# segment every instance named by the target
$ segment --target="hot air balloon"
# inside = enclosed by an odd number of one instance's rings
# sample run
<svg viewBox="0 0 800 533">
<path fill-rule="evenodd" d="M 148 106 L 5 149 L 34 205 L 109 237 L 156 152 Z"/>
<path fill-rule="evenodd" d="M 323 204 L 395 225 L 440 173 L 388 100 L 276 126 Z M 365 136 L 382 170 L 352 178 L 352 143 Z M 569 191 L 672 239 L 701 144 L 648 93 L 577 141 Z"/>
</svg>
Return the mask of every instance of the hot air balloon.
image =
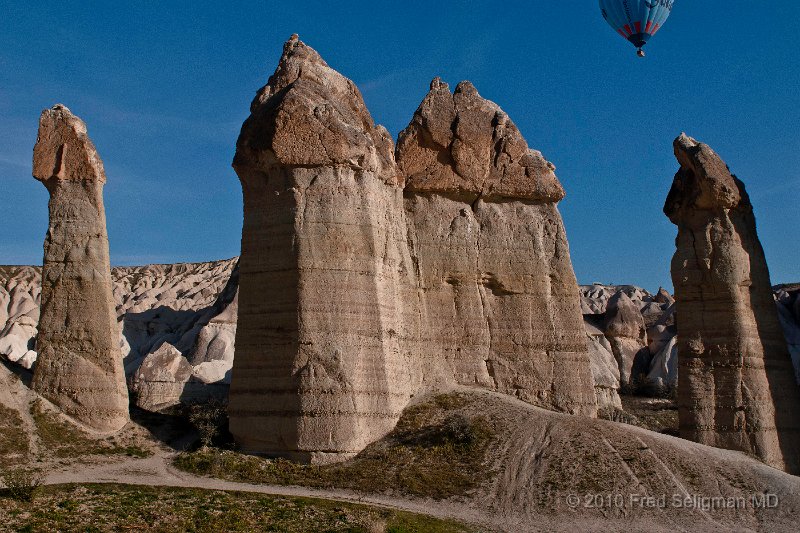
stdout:
<svg viewBox="0 0 800 533">
<path fill-rule="evenodd" d="M 640 58 L 645 56 L 643 48 L 650 38 L 658 32 L 669 16 L 673 7 L 674 0 L 600 0 L 599 4 L 604 17 L 611 27 L 615 29 L 621 36 L 637 47 L 637 54 Z"/>
</svg>

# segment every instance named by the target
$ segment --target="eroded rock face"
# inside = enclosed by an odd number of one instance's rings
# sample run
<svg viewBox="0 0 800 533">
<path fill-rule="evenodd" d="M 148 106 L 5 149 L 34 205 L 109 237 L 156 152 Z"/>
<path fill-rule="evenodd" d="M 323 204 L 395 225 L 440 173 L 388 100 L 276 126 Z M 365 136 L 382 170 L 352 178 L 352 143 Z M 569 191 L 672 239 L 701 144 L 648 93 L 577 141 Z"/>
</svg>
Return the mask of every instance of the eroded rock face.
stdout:
<svg viewBox="0 0 800 533">
<path fill-rule="evenodd" d="M 106 180 L 102 163 L 87 133 L 85 124 L 61 104 L 42 112 L 33 161 L 33 176 L 44 183 L 50 194 L 48 234 L 45 241 L 40 315 L 37 343 L 38 358 L 34 373 L 33 388 L 68 414 L 88 426 L 101 431 L 117 431 L 128 422 L 128 395 L 123 368 L 114 305 L 102 189 Z"/>
<path fill-rule="evenodd" d="M 612 396 L 619 388 L 624 393 L 637 394 L 643 390 L 668 392 L 677 387 L 677 349 L 674 342 L 677 333 L 674 323 L 675 311 L 673 298 L 663 287 L 655 294 L 631 285 L 609 286 L 597 283 L 579 287 L 586 331 L 589 338 L 589 350 L 599 407 L 610 405 L 615 407 L 620 401 Z M 608 386 L 600 388 L 602 383 L 613 383 L 608 373 L 598 371 L 609 365 L 609 361 L 615 368 L 617 382 L 613 394 Z M 620 373 L 625 375 L 624 387 L 620 383 Z M 646 326 L 646 337 L 642 332 Z"/>
<path fill-rule="evenodd" d="M 604 333 L 610 344 L 619 367 L 621 387 L 627 387 L 633 385 L 649 372 L 650 353 L 647 347 L 647 340 L 645 322 L 640 310 L 627 295 L 625 292 L 620 291 L 609 299 L 605 315 Z"/>
<path fill-rule="evenodd" d="M 37 355 L 34 349 L 39 319 L 39 303 L 41 288 L 41 275 L 39 269 L 32 267 L 0 267 L 0 354 L 12 363 L 16 363 L 27 369 L 31 369 Z"/>
<path fill-rule="evenodd" d="M 602 329 L 597 326 L 602 326 L 602 321 L 593 318 L 602 318 L 602 315 L 597 317 L 584 317 L 588 352 L 595 390 L 596 401 L 598 409 L 609 408 L 622 409 L 621 399 L 619 395 L 620 383 L 620 377 L 619 366 L 612 348 Z"/>
<path fill-rule="evenodd" d="M 795 383 L 793 369 L 774 303 L 764 254 L 756 233 L 755 217 L 743 183 L 731 174 L 724 162 L 707 146 L 683 134 L 674 142 L 675 154 L 681 167 L 676 175 L 664 209 L 666 215 L 678 226 L 677 249 L 672 262 L 672 275 L 676 293 L 678 321 L 679 383 L 679 422 L 682 436 L 708 445 L 744 451 L 775 467 L 794 473 L 800 473 L 800 390 Z"/>
<path fill-rule="evenodd" d="M 516 126 L 497 105 L 482 98 L 469 82 L 462 82 L 451 95 L 448 85 L 436 78 L 407 128 L 400 134 L 396 155 L 399 172 L 405 183 L 405 207 L 411 251 L 419 286 L 422 367 L 425 378 L 440 374 L 462 384 L 477 385 L 514 395 L 526 401 L 577 414 L 595 416 L 596 405 L 576 282 L 571 264 L 565 231 L 555 204 L 565 196 L 551 164 L 538 152 L 529 149 Z"/>
<path fill-rule="evenodd" d="M 173 345 L 192 366 L 192 378 L 183 389 L 167 400 L 151 402 L 148 394 L 136 394 L 136 406 L 151 410 L 189 401 L 201 401 L 211 398 L 226 399 L 234 353 L 238 292 L 238 258 L 202 263 L 184 263 L 112 268 L 113 291 L 116 307 L 119 338 L 127 378 L 136 383 L 136 388 L 147 387 L 153 377 L 153 387 L 160 387 L 156 372 L 149 372 L 136 376 L 137 371 L 148 357 L 165 344 Z M 30 370 L 37 357 L 35 342 L 37 334 L 41 287 L 41 267 L 0 267 L 0 356 Z"/>
<path fill-rule="evenodd" d="M 242 184 L 244 204 L 238 323 L 229 409 L 231 431 L 244 450 L 287 456 L 306 461 L 325 462 L 351 456 L 392 429 L 411 394 L 413 366 L 404 313 L 405 292 L 412 284 L 402 279 L 411 271 L 402 221 L 402 191 L 397 182 L 392 140 L 384 128 L 374 125 L 356 85 L 329 67 L 315 51 L 294 37 L 287 42 L 278 68 L 252 103 L 250 116 L 242 127 L 233 164 Z"/>
</svg>

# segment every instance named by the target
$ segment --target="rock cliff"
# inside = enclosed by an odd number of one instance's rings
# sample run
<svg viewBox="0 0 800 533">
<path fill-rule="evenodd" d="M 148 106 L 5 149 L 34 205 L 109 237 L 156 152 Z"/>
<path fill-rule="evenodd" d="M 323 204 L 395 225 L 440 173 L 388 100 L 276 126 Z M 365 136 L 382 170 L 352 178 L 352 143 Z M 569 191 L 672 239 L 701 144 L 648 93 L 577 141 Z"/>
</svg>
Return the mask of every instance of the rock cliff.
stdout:
<svg viewBox="0 0 800 533">
<path fill-rule="evenodd" d="M 676 293 L 679 366 L 679 419 L 681 436 L 704 444 L 748 452 L 774 467 L 800 474 L 800 393 L 794 379 L 791 362 L 771 291 L 768 271 L 763 251 L 757 236 L 753 209 L 743 183 L 731 174 L 724 162 L 711 148 L 683 134 L 673 144 L 680 166 L 664 208 L 665 213 L 679 228 L 671 270 Z"/>
<path fill-rule="evenodd" d="M 44 261 L 42 275 L 41 310 L 36 344 L 38 355 L 32 387 L 78 421 L 96 430 L 113 432 L 122 428 L 128 422 L 128 395 L 122 361 L 112 292 L 108 242 L 102 192 L 106 179 L 102 162 L 87 134 L 86 125 L 61 104 L 42 112 L 33 160 L 33 176 L 44 184 L 49 193 L 49 225 L 44 247 Z"/>
</svg>

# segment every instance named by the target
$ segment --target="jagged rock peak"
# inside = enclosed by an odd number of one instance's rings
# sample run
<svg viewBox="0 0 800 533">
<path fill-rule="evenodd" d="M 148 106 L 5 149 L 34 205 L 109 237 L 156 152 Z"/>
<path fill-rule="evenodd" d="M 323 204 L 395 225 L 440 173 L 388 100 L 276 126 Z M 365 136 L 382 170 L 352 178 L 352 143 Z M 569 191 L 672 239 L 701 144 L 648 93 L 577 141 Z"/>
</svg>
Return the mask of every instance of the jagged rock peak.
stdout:
<svg viewBox="0 0 800 533">
<path fill-rule="evenodd" d="M 40 116 L 38 135 L 33 154 L 33 177 L 46 184 L 52 179 L 74 181 L 96 181 L 104 183 L 106 179 L 103 164 L 94 145 L 88 136 L 86 124 L 62 104 L 56 104 L 51 108 L 43 110 Z"/>
<path fill-rule="evenodd" d="M 750 208 L 750 203 L 742 183 L 734 176 L 721 158 L 708 146 L 683 133 L 673 143 L 675 156 L 681 167 L 675 177 L 673 185 L 665 203 L 664 212 L 674 223 L 677 218 L 678 212 L 684 208 L 705 210 L 718 209 L 729 209 L 737 207 Z"/>
<path fill-rule="evenodd" d="M 658 293 L 654 296 L 654 301 L 660 304 L 672 305 L 675 301 L 673 296 L 665 289 L 663 287 L 659 287 Z"/>
<path fill-rule="evenodd" d="M 605 334 L 609 337 L 622 337 L 639 338 L 643 337 L 645 329 L 645 323 L 638 306 L 623 292 L 619 290 L 609 301 L 606 315 Z"/>
<path fill-rule="evenodd" d="M 362 95 L 354 83 L 330 67 L 317 52 L 294 35 L 285 43 L 280 63 L 266 85 L 259 90 L 251 105 L 251 116 L 243 125 L 233 166 L 246 172 L 247 167 L 261 169 L 274 165 L 293 167 L 345 166 L 358 170 L 371 171 L 386 175 L 392 182 L 395 178 L 392 138 L 383 126 L 376 126 L 364 103 Z"/>
<path fill-rule="evenodd" d="M 486 199 L 512 198 L 552 202 L 561 201 L 565 193 L 555 173 L 555 167 L 536 150 L 531 150 L 515 125 L 501 108 L 494 103 L 481 97 L 476 88 L 469 81 L 461 81 L 451 95 L 448 84 L 437 77 L 430 83 L 430 91 L 420 105 L 407 128 L 400 133 L 396 154 L 400 174 L 406 181 L 406 189 L 418 192 L 438 192 L 471 198 L 482 197 Z"/>
</svg>

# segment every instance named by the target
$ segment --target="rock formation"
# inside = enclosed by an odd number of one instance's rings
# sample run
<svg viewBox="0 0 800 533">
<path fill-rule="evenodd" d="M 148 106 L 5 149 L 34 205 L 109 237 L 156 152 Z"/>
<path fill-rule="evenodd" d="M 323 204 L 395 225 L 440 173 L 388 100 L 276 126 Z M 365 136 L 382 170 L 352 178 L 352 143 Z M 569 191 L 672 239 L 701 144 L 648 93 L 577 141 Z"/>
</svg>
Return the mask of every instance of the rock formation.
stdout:
<svg viewBox="0 0 800 533">
<path fill-rule="evenodd" d="M 771 466 L 800 474 L 800 392 L 794 380 L 791 362 L 772 296 L 767 266 L 757 234 L 753 209 L 743 183 L 731 174 L 724 162 L 708 146 L 682 134 L 673 144 L 680 166 L 664 208 L 665 214 L 678 226 L 677 249 L 672 262 L 672 275 L 676 293 L 678 320 L 679 388 L 679 419 L 681 436 L 704 444 L 743 451 L 755 455 Z"/>
<path fill-rule="evenodd" d="M 244 450 L 321 463 L 349 457 L 391 430 L 410 397 L 413 366 L 404 317 L 404 294 L 411 282 L 403 280 L 410 266 L 402 220 L 402 194 L 394 164 L 392 139 L 384 128 L 375 125 L 355 84 L 327 66 L 318 53 L 294 37 L 286 43 L 278 68 L 254 100 L 239 137 L 233 165 L 241 181 L 244 201 L 238 327 L 229 408 L 230 430 Z"/>
<path fill-rule="evenodd" d="M 405 206 L 409 237 L 420 293 L 422 369 L 426 377 L 442 374 L 459 383 L 486 387 L 517 396 L 525 401 L 576 414 L 595 416 L 596 406 L 579 301 L 577 284 L 570 260 L 564 227 L 556 205 L 565 195 L 552 166 L 538 151 L 530 150 L 515 125 L 497 105 L 482 98 L 469 82 L 460 83 L 452 95 L 447 84 L 436 78 L 407 128 L 398 137 L 397 165 L 405 183 Z"/>
<path fill-rule="evenodd" d="M 623 388 L 636 386 L 644 375 L 648 373 L 650 360 L 650 353 L 647 348 L 647 342 L 645 322 L 639 308 L 633 302 L 624 292 L 620 291 L 609 300 L 605 316 L 604 333 L 610 344 L 614 355 L 619 366 L 620 376 L 620 383 Z"/>
<path fill-rule="evenodd" d="M 674 325 L 674 299 L 663 287 L 654 295 L 643 289 L 631 285 L 613 286 L 594 284 L 579 287 L 586 331 L 589 341 L 589 352 L 599 406 L 617 406 L 619 399 L 614 398 L 617 389 L 630 393 L 667 393 L 677 387 L 677 349 L 675 345 L 676 329 Z M 606 369 L 611 363 L 616 369 L 610 374 Z M 620 373 L 625 375 L 624 387 L 620 382 Z M 616 375 L 616 387 L 613 380 L 612 375 Z M 630 383 L 630 376 L 637 378 Z M 642 334 L 646 326 L 646 337 Z"/>
<path fill-rule="evenodd" d="M 143 409 L 154 411 L 180 403 L 180 399 L 193 372 L 192 366 L 184 356 L 174 346 L 165 342 L 157 350 L 145 357 L 135 374 L 132 383 L 132 389 L 136 394 L 136 404 Z"/>
<path fill-rule="evenodd" d="M 148 355 L 154 353 L 165 343 L 171 344 L 194 366 L 193 377 L 205 376 L 202 381 L 209 384 L 228 381 L 233 359 L 233 341 L 236 329 L 236 305 L 238 286 L 237 258 L 206 263 L 163 265 L 151 265 L 143 267 L 119 267 L 112 269 L 118 320 L 122 324 L 121 338 L 127 375 L 132 376 Z M 207 394 L 215 396 L 226 395 L 228 390 L 211 391 Z M 192 394 L 203 396 L 199 389 Z"/>
<path fill-rule="evenodd" d="M 41 288 L 41 276 L 39 270 L 35 267 L 0 267 L 0 354 L 12 363 L 16 363 L 30 370 L 38 354 L 34 351 L 39 318 L 39 303 Z"/>
<path fill-rule="evenodd" d="M 88 426 L 101 431 L 117 431 L 128 422 L 128 396 L 118 339 L 118 331 L 112 294 L 109 252 L 102 192 L 106 179 L 102 163 L 87 133 L 85 124 L 61 104 L 42 112 L 33 161 L 33 175 L 45 185 L 49 193 L 49 226 L 44 248 L 44 263 L 42 275 L 41 310 L 36 346 L 38 353 L 33 382 L 34 389 L 57 405 L 67 414 Z"/>
<path fill-rule="evenodd" d="M 598 409 L 609 408 L 607 407 L 622 409 L 622 404 L 619 394 L 620 386 L 620 375 L 619 366 L 611 346 L 602 329 L 597 326 L 602 326 L 602 321 L 593 320 L 585 317 L 584 322 L 586 332 L 588 353 L 595 391 L 595 396 Z"/>
<path fill-rule="evenodd" d="M 462 384 L 494 389 L 549 408 L 590 416 L 596 415 L 596 402 L 578 296 L 563 225 L 555 204 L 565 195 L 550 163 L 526 145 L 516 127 L 496 105 L 481 98 L 469 83 L 460 84 L 454 95 L 437 79 L 400 140 L 396 156 L 388 132 L 374 124 L 356 87 L 295 37 L 287 43 L 278 68 L 255 99 L 238 141 L 234 167 L 242 183 L 245 215 L 240 264 L 239 320 L 229 410 L 232 433 L 246 450 L 323 462 L 350 456 L 391 429 L 412 395 Z"/>
<path fill-rule="evenodd" d="M 154 410 L 188 401 L 201 401 L 208 398 L 226 399 L 233 360 L 237 310 L 238 281 L 237 258 L 219 261 L 133 267 L 116 267 L 111 270 L 119 331 L 119 342 L 124 358 L 126 376 L 133 382 L 137 407 Z M 35 343 L 39 318 L 41 267 L 0 267 L 0 356 L 29 370 L 37 358 Z M 159 367 L 165 359 L 152 359 L 147 372 L 137 373 L 146 359 L 165 345 L 172 345 L 193 368 L 182 389 L 176 385 L 164 386 L 164 375 Z"/>
<path fill-rule="evenodd" d="M 155 310 L 142 313 L 151 317 L 143 330 L 151 335 L 145 337 L 144 346 L 152 346 L 138 364 L 132 381 L 137 406 L 149 410 L 156 411 L 181 403 L 191 403 L 204 401 L 213 398 L 223 399 L 227 397 L 234 352 L 234 342 L 238 305 L 238 268 L 234 267 L 226 284 L 212 305 L 195 312 L 172 314 L 178 321 L 168 330 L 152 336 L 151 326 L 160 324 L 154 321 L 162 315 L 171 315 L 166 310 L 171 308 L 161 306 Z M 212 269 L 211 277 L 205 280 L 213 283 L 218 276 L 217 271 L 225 272 L 225 264 L 230 262 L 219 262 L 223 268 Z M 180 349 L 168 341 L 176 339 Z M 190 294 L 183 297 L 184 302 L 192 299 Z M 191 287 L 185 281 L 177 286 Z M 159 303 L 172 303 L 160 299 Z"/>
</svg>

